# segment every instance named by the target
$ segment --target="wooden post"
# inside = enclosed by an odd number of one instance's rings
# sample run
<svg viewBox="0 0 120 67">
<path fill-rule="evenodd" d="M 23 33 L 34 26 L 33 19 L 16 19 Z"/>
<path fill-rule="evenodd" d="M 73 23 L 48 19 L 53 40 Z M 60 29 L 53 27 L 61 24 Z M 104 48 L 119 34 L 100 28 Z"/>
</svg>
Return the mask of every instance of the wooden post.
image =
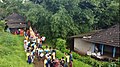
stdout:
<svg viewBox="0 0 120 67">
<path fill-rule="evenodd" d="M 116 51 L 116 47 L 113 47 L 113 57 L 115 57 Z"/>
<path fill-rule="evenodd" d="M 102 43 L 101 48 L 101 53 L 103 56 L 104 52 L 104 45 Z"/>
</svg>

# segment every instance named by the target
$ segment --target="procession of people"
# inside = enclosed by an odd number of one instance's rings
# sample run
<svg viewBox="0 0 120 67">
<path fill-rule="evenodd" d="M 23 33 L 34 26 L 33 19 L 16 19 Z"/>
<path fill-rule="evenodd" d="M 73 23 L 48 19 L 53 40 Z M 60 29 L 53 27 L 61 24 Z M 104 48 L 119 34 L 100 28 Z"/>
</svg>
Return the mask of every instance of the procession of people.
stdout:
<svg viewBox="0 0 120 67">
<path fill-rule="evenodd" d="M 27 63 L 31 64 L 32 63 L 36 63 L 34 61 L 36 60 L 41 61 L 41 59 L 45 59 L 43 60 L 44 66 L 45 67 L 72 67 L 73 63 L 72 65 L 73 58 L 72 60 L 72 53 L 71 50 L 69 54 L 65 53 L 65 58 L 64 56 L 60 59 L 59 60 L 56 56 L 56 49 L 51 47 L 48 47 L 47 44 L 45 48 L 43 48 L 43 42 L 44 42 L 46 38 L 42 36 L 41 37 L 38 33 L 34 33 L 34 32 L 31 27 L 30 29 L 24 32 L 24 38 L 25 36 L 24 43 L 24 47 L 26 54 L 27 58 L 26 56 Z M 41 67 L 43 66 L 38 66 Z"/>
</svg>

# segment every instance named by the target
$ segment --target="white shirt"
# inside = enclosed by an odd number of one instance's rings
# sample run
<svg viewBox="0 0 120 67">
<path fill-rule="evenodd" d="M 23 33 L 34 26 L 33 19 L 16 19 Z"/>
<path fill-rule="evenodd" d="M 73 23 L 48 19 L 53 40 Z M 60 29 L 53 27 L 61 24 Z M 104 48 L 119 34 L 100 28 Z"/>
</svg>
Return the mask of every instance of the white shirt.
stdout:
<svg viewBox="0 0 120 67">
<path fill-rule="evenodd" d="M 24 44 L 26 42 L 27 44 L 27 40 L 24 40 Z"/>
<path fill-rule="evenodd" d="M 40 39 L 38 37 L 37 42 L 40 43 Z"/>
<path fill-rule="evenodd" d="M 55 52 L 52 53 L 53 59 L 55 59 Z"/>
<path fill-rule="evenodd" d="M 100 51 L 99 53 L 98 51 L 97 56 L 101 56 Z"/>
<path fill-rule="evenodd" d="M 42 41 L 45 41 L 45 37 L 42 37 Z"/>
<path fill-rule="evenodd" d="M 65 57 L 67 58 L 67 62 L 69 62 L 69 60 L 70 56 L 68 55 Z"/>
<path fill-rule="evenodd" d="M 40 57 L 43 57 L 44 55 L 44 53 L 42 53 L 41 52 Z"/>
</svg>

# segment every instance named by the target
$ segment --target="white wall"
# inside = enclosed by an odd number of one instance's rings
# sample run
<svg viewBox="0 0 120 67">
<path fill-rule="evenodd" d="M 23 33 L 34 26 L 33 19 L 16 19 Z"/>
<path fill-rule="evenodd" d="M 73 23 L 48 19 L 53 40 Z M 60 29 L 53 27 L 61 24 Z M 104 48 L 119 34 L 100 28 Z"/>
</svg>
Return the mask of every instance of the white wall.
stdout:
<svg viewBox="0 0 120 67">
<path fill-rule="evenodd" d="M 92 53 L 94 46 L 95 45 L 89 42 L 87 42 L 83 40 L 82 40 L 79 38 L 74 38 L 74 50 L 78 50 L 76 51 L 86 54 L 89 49 Z"/>
</svg>

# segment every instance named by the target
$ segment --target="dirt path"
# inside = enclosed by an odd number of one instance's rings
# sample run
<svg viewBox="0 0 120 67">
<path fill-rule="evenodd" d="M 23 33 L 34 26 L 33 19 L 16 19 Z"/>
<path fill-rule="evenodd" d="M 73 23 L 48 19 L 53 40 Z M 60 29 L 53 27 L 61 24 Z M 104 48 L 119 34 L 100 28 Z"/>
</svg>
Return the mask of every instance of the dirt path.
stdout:
<svg viewBox="0 0 120 67">
<path fill-rule="evenodd" d="M 40 60 L 37 58 L 35 58 L 34 63 L 34 67 L 44 67 L 44 58 L 41 58 Z"/>
<path fill-rule="evenodd" d="M 42 58 L 39 57 L 39 59 L 37 54 L 39 53 L 35 53 L 35 58 L 33 64 L 34 62 L 34 67 L 44 67 L 44 57 Z"/>
</svg>

